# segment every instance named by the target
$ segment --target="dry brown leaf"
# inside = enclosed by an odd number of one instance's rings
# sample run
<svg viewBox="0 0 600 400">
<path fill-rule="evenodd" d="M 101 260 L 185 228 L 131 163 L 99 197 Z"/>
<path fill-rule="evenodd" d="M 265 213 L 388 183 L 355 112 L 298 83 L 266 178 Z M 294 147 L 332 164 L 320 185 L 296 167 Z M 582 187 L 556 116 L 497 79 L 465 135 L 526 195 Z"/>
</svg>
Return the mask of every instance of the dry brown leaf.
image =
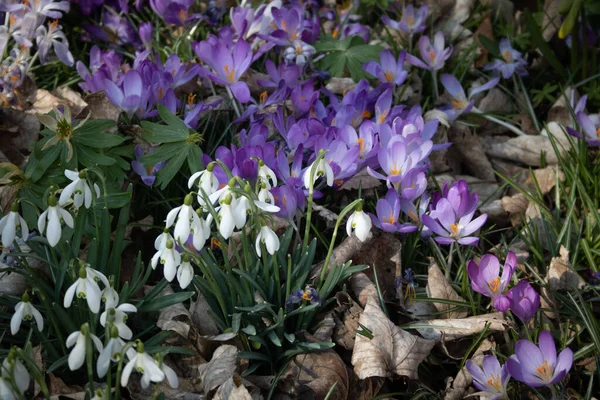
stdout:
<svg viewBox="0 0 600 400">
<path fill-rule="evenodd" d="M 328 350 L 323 352 L 315 353 L 301 354 L 296 356 L 282 376 L 279 386 L 283 392 L 288 394 L 297 399 L 325 399 L 331 389 L 335 384 L 335 388 L 328 398 L 334 400 L 344 400 L 348 398 L 349 379 L 345 364 L 338 354 L 332 350 Z"/>
<path fill-rule="evenodd" d="M 90 119 L 108 119 L 117 122 L 121 113 L 121 110 L 110 102 L 103 91 L 87 95 L 84 100 L 89 105 L 78 115 L 79 119 L 89 116 Z"/>
<path fill-rule="evenodd" d="M 377 290 L 373 282 L 369 279 L 367 275 L 361 272 L 354 275 L 350 278 L 350 286 L 353 292 L 357 298 L 359 302 L 363 307 L 367 304 L 369 299 L 373 299 L 378 301 Z"/>
<path fill-rule="evenodd" d="M 556 33 L 560 27 L 561 23 L 561 16 L 559 12 L 559 6 L 560 2 L 553 0 L 545 0 L 544 3 L 542 15 L 542 21 L 541 25 L 542 29 L 542 35 L 546 41 L 550 41 Z"/>
<path fill-rule="evenodd" d="M 488 314 L 459 319 L 439 319 L 424 321 L 417 323 L 419 333 L 425 338 L 439 342 L 443 339 L 447 341 L 470 336 L 481 333 L 487 327 L 488 330 L 494 332 L 503 332 L 510 324 L 505 319 L 502 312 Z M 423 327 L 425 325 L 430 327 Z"/>
<path fill-rule="evenodd" d="M 571 291 L 577 289 L 581 289 L 586 283 L 577 272 L 575 272 L 569 260 L 569 252 L 562 244 L 559 251 L 560 255 L 559 257 L 553 257 L 547 272 L 546 279 L 549 288 L 554 291 L 561 290 Z"/>
<path fill-rule="evenodd" d="M 417 369 L 419 365 L 429 354 L 435 342 L 411 334 L 394 325 L 382 311 L 376 299 L 370 297 L 358 322 L 372 333 L 371 339 L 357 332 L 356 339 L 351 361 L 355 372 L 360 379 L 372 377 L 391 377 L 395 374 L 406 376 L 412 379 L 418 379 Z"/>
<path fill-rule="evenodd" d="M 553 147 L 549 139 L 545 137 L 537 135 L 527 135 L 525 136 L 520 136 L 506 140 L 500 140 L 496 137 L 490 138 L 483 143 L 486 152 L 489 156 L 509 160 L 531 166 L 540 166 L 542 152 L 544 154 L 545 160 L 547 165 L 554 165 L 558 163 L 558 159 Z"/>
<path fill-rule="evenodd" d="M 463 399 L 472 383 L 473 379 L 471 375 L 465 367 L 463 367 L 452 382 L 452 387 L 448 387 L 446 390 L 445 400 L 459 400 Z M 495 348 L 495 344 L 487 339 L 485 339 L 479 346 L 471 358 L 475 362 L 480 366 L 484 357 L 484 353 Z"/>
<path fill-rule="evenodd" d="M 212 400 L 253 400 L 253 398 L 249 392 L 244 385 L 239 376 L 233 376 L 226 381 L 219 387 L 214 396 Z"/>
<path fill-rule="evenodd" d="M 339 306 L 335 308 L 337 313 L 335 320 L 336 325 L 333 334 L 333 341 L 337 344 L 348 350 L 354 349 L 356 332 L 359 328 L 358 322 L 363 310 L 347 293 L 339 292 L 335 296 Z"/>
<path fill-rule="evenodd" d="M 492 41 L 494 41 L 493 29 L 491 19 L 491 15 L 489 12 L 482 20 L 479 26 L 475 32 L 474 31 L 473 37 L 478 44 L 481 52 L 481 55 L 476 59 L 475 64 L 475 68 L 480 68 L 488 63 L 488 51 L 486 47 L 482 45 L 479 39 L 479 35 L 486 37 Z"/>
<path fill-rule="evenodd" d="M 479 136 L 473 134 L 472 130 L 468 126 L 460 124 L 453 123 L 448 133 L 448 138 L 453 144 L 453 151 L 457 152 L 460 166 L 470 174 L 480 179 L 488 181 L 495 181 L 495 175 L 491 164 L 485 152 Z"/>
<path fill-rule="evenodd" d="M 363 169 L 343 183 L 340 189 L 347 190 L 355 190 L 360 187 L 363 191 L 364 190 L 374 189 L 380 187 L 384 182 L 368 174 L 367 169 Z"/>
<path fill-rule="evenodd" d="M 163 330 L 168 330 L 173 331 L 185 338 L 188 338 L 190 330 L 191 320 L 190 312 L 184 307 L 182 303 L 178 303 L 162 309 L 161 310 L 156 325 Z M 159 293 L 159 297 L 174 293 L 169 284 L 167 285 L 164 290 Z"/>
<path fill-rule="evenodd" d="M 348 91 L 353 89 L 356 85 L 356 82 L 350 78 L 346 77 L 332 77 L 326 86 L 326 89 L 337 95 L 342 95 Z"/>
<path fill-rule="evenodd" d="M 430 265 L 428 271 L 428 280 L 426 290 L 428 297 L 431 298 L 464 302 L 464 299 L 456 293 L 447 279 L 433 258 L 430 258 Z M 460 310 L 456 311 L 446 312 L 448 310 L 457 306 L 445 303 L 432 303 L 439 313 L 445 313 L 440 316 L 443 319 L 450 319 L 463 318 L 467 316 L 467 311 Z"/>
<path fill-rule="evenodd" d="M 319 341 L 324 342 L 328 342 L 332 341 L 332 336 L 334 329 L 336 325 L 334 317 L 334 311 L 332 310 L 325 315 L 317 325 L 317 329 L 315 331 L 313 336 Z"/>
<path fill-rule="evenodd" d="M 200 335 L 217 335 L 219 331 L 216 324 L 211 316 L 209 311 L 210 307 L 204 296 L 201 292 L 198 292 L 198 297 L 196 301 L 191 300 L 190 307 L 191 321 L 197 328 Z"/>
<path fill-rule="evenodd" d="M 223 345 L 216 349 L 212 358 L 207 364 L 201 365 L 198 368 L 202 382 L 203 393 L 208 394 L 223 384 L 235 375 L 237 368 L 237 355 L 239 351 L 235 346 L 229 345 Z"/>
</svg>

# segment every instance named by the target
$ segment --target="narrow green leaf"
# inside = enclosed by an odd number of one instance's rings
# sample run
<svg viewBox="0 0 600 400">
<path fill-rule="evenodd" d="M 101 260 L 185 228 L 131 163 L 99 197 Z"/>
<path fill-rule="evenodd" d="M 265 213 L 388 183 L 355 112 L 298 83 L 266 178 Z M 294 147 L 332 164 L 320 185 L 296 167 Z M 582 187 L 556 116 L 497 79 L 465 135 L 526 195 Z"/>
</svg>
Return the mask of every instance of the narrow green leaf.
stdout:
<svg viewBox="0 0 600 400">
<path fill-rule="evenodd" d="M 551 66 L 558 71 L 561 76 L 566 80 L 568 79 L 568 73 L 561 62 L 558 59 L 548 44 L 544 39 L 539 27 L 530 11 L 526 8 L 525 12 L 525 16 L 528 30 L 532 38 L 533 42 L 541 52 Z"/>
<path fill-rule="evenodd" d="M 187 300 L 196 293 L 192 291 L 183 292 L 175 293 L 159 297 L 150 301 L 143 301 L 138 307 L 138 312 L 146 312 L 159 310 L 175 304 L 183 302 Z"/>
</svg>

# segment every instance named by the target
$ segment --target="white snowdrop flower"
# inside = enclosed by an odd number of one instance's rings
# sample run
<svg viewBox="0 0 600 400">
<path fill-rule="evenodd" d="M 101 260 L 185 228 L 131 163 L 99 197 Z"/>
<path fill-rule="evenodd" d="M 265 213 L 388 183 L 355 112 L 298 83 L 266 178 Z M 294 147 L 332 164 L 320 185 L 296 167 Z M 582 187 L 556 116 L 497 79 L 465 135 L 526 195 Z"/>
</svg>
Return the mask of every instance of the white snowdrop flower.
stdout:
<svg viewBox="0 0 600 400">
<path fill-rule="evenodd" d="M 97 388 L 94 393 L 94 397 L 91 398 L 91 400 L 106 400 L 106 396 L 104 390 L 101 388 Z M 98 375 L 101 377 L 104 377 L 102 376 Z"/>
<path fill-rule="evenodd" d="M 174 248 L 174 241 L 168 241 L 164 249 L 157 251 L 151 260 L 151 266 L 154 270 L 159 262 L 163 265 L 163 272 L 166 279 L 170 282 L 174 279 L 177 270 L 177 266 L 181 263 L 181 256 Z"/>
<path fill-rule="evenodd" d="M 175 222 L 174 237 L 178 243 L 185 243 L 188 239 L 190 234 L 193 230 L 193 227 L 199 225 L 199 217 L 192 206 L 193 198 L 191 194 L 185 196 L 183 205 L 175 208 L 168 213 L 166 220 L 166 228 L 170 228 Z"/>
<path fill-rule="evenodd" d="M 241 229 L 245 226 L 247 219 L 248 215 L 250 214 L 252 209 L 250 200 L 247 196 L 241 195 L 236 207 L 233 211 L 234 221 L 236 229 Z"/>
<path fill-rule="evenodd" d="M 82 325 L 81 329 L 70 334 L 66 341 L 67 348 L 73 347 L 68 357 L 68 365 L 71 371 L 74 371 L 80 368 L 84 363 L 86 355 L 86 334 L 90 334 L 89 335 L 93 344 L 100 353 L 103 349 L 103 345 L 97 336 L 89 332 L 89 327 L 87 323 Z"/>
<path fill-rule="evenodd" d="M 233 211 L 234 208 L 231 204 L 233 196 L 229 195 L 221 201 L 221 206 L 218 213 L 219 227 L 219 231 L 225 240 L 226 239 L 230 238 L 233 233 L 235 226 Z"/>
<path fill-rule="evenodd" d="M 232 190 L 236 184 L 236 177 L 230 179 L 229 183 L 209 196 L 209 200 L 212 205 L 217 201 L 219 201 L 219 204 L 222 204 L 222 201 L 229 196 L 231 196 L 230 203 L 229 203 L 234 209 L 237 205 L 238 200 L 236 195 Z"/>
<path fill-rule="evenodd" d="M 61 221 L 64 221 L 66 225 L 72 228 L 74 227 L 74 222 L 71 214 L 58 205 L 58 201 L 54 195 L 51 195 L 48 200 L 48 208 L 42 213 L 38 219 L 38 232 L 43 233 L 45 229 L 46 231 L 46 238 L 51 247 L 56 246 L 60 240 L 62 232 Z M 48 223 L 47 230 L 46 230 L 46 222 Z"/>
<path fill-rule="evenodd" d="M 104 377 L 110 367 L 110 362 L 118 362 L 123 355 L 122 352 L 126 344 L 119 336 L 118 328 L 112 325 L 111 329 L 109 341 L 101 352 L 97 360 L 97 373 L 100 378 Z M 135 351 L 133 348 L 128 348 L 127 353 L 131 356 L 128 358 L 135 357 Z"/>
<path fill-rule="evenodd" d="M 11 318 L 10 326 L 11 328 L 11 334 L 14 335 L 19 331 L 21 324 L 23 320 L 28 320 L 35 319 L 38 329 L 41 332 L 44 326 L 44 322 L 41 313 L 30 303 L 30 299 L 28 294 L 26 290 L 22 297 L 22 301 L 16 304 L 15 308 L 15 312 Z"/>
<path fill-rule="evenodd" d="M 109 313 L 114 316 L 113 326 L 117 328 L 119 336 L 126 340 L 132 339 L 133 333 L 126 323 L 128 317 L 126 313 L 131 312 L 137 312 L 137 308 L 133 305 L 128 303 L 124 303 L 115 308 L 109 308 L 102 313 L 100 317 L 100 322 L 103 327 L 106 327 L 107 313 Z"/>
<path fill-rule="evenodd" d="M 199 251 L 201 250 L 211 234 L 211 225 L 213 218 L 211 214 L 207 214 L 206 220 L 199 216 L 198 221 L 192 228 L 193 230 L 192 243 L 194 248 Z"/>
<path fill-rule="evenodd" d="M 162 233 L 155 239 L 154 246 L 157 251 L 163 250 L 165 248 L 168 241 L 174 241 L 174 239 L 172 236 L 169 232 L 168 228 L 164 228 L 163 233 Z"/>
<path fill-rule="evenodd" d="M 162 382 L 165 378 L 165 374 L 159 367 L 153 358 L 145 352 L 143 343 L 139 342 L 138 341 L 136 354 L 131 357 L 129 362 L 128 362 L 123 370 L 121 378 L 121 383 L 122 387 L 126 387 L 130 376 L 134 368 L 137 371 L 142 374 L 141 385 L 145 390 L 150 384 L 150 382 Z"/>
<path fill-rule="evenodd" d="M 104 303 L 105 301 L 105 306 L 108 310 L 108 308 L 112 308 L 118 304 L 119 302 L 119 295 L 117 291 L 113 288 L 112 283 L 111 283 L 102 290 L 101 294 L 101 298 Z"/>
<path fill-rule="evenodd" d="M 66 291 L 63 304 L 65 308 L 69 308 L 71 305 L 75 295 L 79 298 L 83 298 L 87 300 L 88 308 L 94 313 L 98 313 L 100 309 L 101 297 L 101 291 L 96 281 L 101 280 L 105 286 L 109 286 L 107 278 L 101 273 L 88 267 L 82 266 L 79 271 L 79 278 Z"/>
<path fill-rule="evenodd" d="M 12 379 L 21 395 L 28 389 L 30 381 L 30 376 L 26 368 L 13 351 L 9 351 L 8 357 L 2 362 L 2 366 L 0 369 L 0 375 L 4 378 L 10 378 L 12 374 Z M 0 382 L 0 399 L 6 399 L 2 396 L 4 393 L 1 387 L 3 382 Z M 15 395 L 12 386 L 9 382 L 10 394 Z M 22 398 L 22 396 L 17 396 L 16 398 Z M 13 398 L 9 396 L 5 398 Z"/>
<path fill-rule="evenodd" d="M 258 194 L 258 200 L 265 203 L 270 204 L 274 204 L 275 200 L 273 194 L 265 187 L 267 186 L 263 184 Z"/>
<path fill-rule="evenodd" d="M 192 266 L 190 262 L 190 258 L 187 254 L 183 256 L 183 260 L 177 271 L 177 279 L 179 283 L 181 288 L 184 289 L 190 284 L 194 276 L 194 271 Z"/>
<path fill-rule="evenodd" d="M 279 239 L 277 235 L 272 229 L 265 225 L 262 225 L 260 232 L 257 236 L 255 245 L 256 251 L 259 257 L 261 257 L 261 243 L 264 243 L 267 250 L 269 254 L 273 255 L 280 247 L 280 243 Z"/>
<path fill-rule="evenodd" d="M 21 237 L 24 241 L 28 239 L 29 231 L 26 221 L 22 218 L 18 212 L 18 202 L 13 202 L 9 213 L 0 219 L 1 242 L 6 247 L 12 245 L 16 237 L 17 228 L 21 227 Z"/>
<path fill-rule="evenodd" d="M 73 181 L 62 190 L 59 200 L 59 205 L 65 206 L 73 196 L 73 205 L 78 209 L 83 205 L 89 209 L 92 203 L 92 191 L 86 179 L 86 171 L 79 171 L 65 170 L 64 172 L 65 176 Z M 97 198 L 100 198 L 100 189 L 98 185 L 94 183 L 93 187 Z"/>
<path fill-rule="evenodd" d="M 304 172 L 303 181 L 305 188 L 309 188 L 311 183 L 313 184 L 320 177 L 325 177 L 328 186 L 332 186 L 334 182 L 334 173 L 329 163 L 325 161 L 322 155 L 324 150 L 319 150 L 318 162 L 316 159 Z M 311 171 L 316 162 L 315 174 L 313 178 L 312 183 L 311 181 Z"/>
<path fill-rule="evenodd" d="M 17 400 L 21 397 L 15 394 L 11 383 L 7 374 L 7 371 L 1 370 L 0 373 L 0 399 L 7 400 Z"/>
<path fill-rule="evenodd" d="M 163 361 L 160 364 L 160 368 L 163 372 L 170 387 L 174 389 L 178 387 L 178 379 L 177 375 L 174 370 L 170 367 Z"/>
<path fill-rule="evenodd" d="M 201 205 L 205 204 L 203 195 L 203 191 L 206 196 L 209 196 L 214 193 L 219 189 L 219 182 L 213 171 L 216 163 L 212 162 L 207 165 L 205 170 L 194 173 L 188 180 L 188 188 L 191 189 L 195 182 L 198 181 L 198 187 L 199 191 L 198 196 L 198 200 Z"/>
<path fill-rule="evenodd" d="M 372 226 L 372 222 L 370 218 L 367 214 L 362 211 L 362 206 L 358 206 L 348 220 L 346 226 L 348 236 L 351 236 L 353 231 L 358 239 L 362 242 L 366 240 L 368 236 Z"/>
<path fill-rule="evenodd" d="M 264 160 L 258 160 L 258 176 L 267 187 L 267 190 L 277 186 L 277 179 L 276 175 L 272 169 L 265 165 Z"/>
</svg>

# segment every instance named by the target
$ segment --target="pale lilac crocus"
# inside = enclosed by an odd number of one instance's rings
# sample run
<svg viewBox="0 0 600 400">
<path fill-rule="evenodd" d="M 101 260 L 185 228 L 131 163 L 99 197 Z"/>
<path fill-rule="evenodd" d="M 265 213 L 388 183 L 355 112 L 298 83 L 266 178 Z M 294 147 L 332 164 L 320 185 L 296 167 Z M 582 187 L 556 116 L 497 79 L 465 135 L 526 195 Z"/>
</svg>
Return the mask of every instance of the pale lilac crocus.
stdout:
<svg viewBox="0 0 600 400">
<path fill-rule="evenodd" d="M 506 295 L 510 303 L 510 310 L 524 323 L 528 323 L 533 318 L 540 306 L 540 297 L 536 290 L 531 286 L 529 282 L 525 280 L 521 280 Z"/>
<path fill-rule="evenodd" d="M 593 147 L 600 146 L 600 114 L 587 114 L 581 111 L 576 114 L 576 118 L 577 122 L 581 128 L 583 134 L 571 128 L 567 128 L 567 131 L 572 135 L 581 138 L 585 139 L 588 144 Z"/>
<path fill-rule="evenodd" d="M 141 76 L 137 70 L 131 69 L 124 76 L 122 85 L 123 89 L 122 90 L 110 80 L 106 79 L 104 81 L 106 88 L 106 95 L 111 102 L 126 113 L 130 117 L 136 112 L 141 105 L 144 97 L 143 93 L 144 89 Z"/>
<path fill-rule="evenodd" d="M 471 99 L 477 94 L 495 87 L 498 83 L 500 78 L 498 77 L 492 79 L 484 84 L 477 87 L 471 90 L 468 96 L 466 94 L 461 84 L 453 75 L 447 74 L 442 74 L 440 81 L 448 93 L 452 97 L 451 104 L 442 106 L 440 109 L 446 113 L 450 121 L 456 120 L 460 115 L 469 113 L 474 107 L 474 101 Z"/>
<path fill-rule="evenodd" d="M 415 66 L 423 69 L 435 71 L 442 69 L 446 60 L 450 57 L 453 48 L 450 44 L 446 49 L 444 34 L 440 31 L 435 34 L 433 44 L 427 36 L 422 36 L 419 40 L 418 45 L 421 57 L 421 60 L 410 54 L 406 54 L 406 61 Z"/>
<path fill-rule="evenodd" d="M 69 50 L 67 38 L 61 30 L 61 26 L 57 24 L 59 20 L 55 20 L 49 24 L 47 28 L 41 24 L 36 31 L 36 41 L 38 48 L 40 61 L 43 65 L 50 61 L 50 49 L 53 48 L 56 55 L 62 63 L 68 66 L 72 66 L 74 62 L 73 56 Z"/>
<path fill-rule="evenodd" d="M 401 51 L 397 59 L 393 55 L 388 49 L 381 51 L 380 58 L 380 63 L 373 61 L 369 61 L 363 65 L 363 70 L 379 79 L 382 84 L 402 85 L 406 79 L 408 72 L 404 68 L 404 63 L 406 55 L 405 51 Z"/>
<path fill-rule="evenodd" d="M 574 357 L 572 350 L 566 348 L 557 355 L 556 347 L 551 333 L 544 329 L 539 336 L 539 347 L 527 340 L 519 340 L 515 347 L 515 354 L 508 359 L 506 363 L 511 376 L 517 380 L 526 384 L 532 387 L 542 387 L 556 384 L 563 380 L 571 368 L 573 363 Z"/>
<path fill-rule="evenodd" d="M 387 15 L 382 16 L 382 20 L 384 24 L 393 29 L 405 32 L 411 35 L 424 31 L 426 27 L 426 17 L 428 9 L 427 5 L 423 5 L 415 11 L 414 6 L 410 4 L 405 7 L 400 21 L 391 20 Z"/>
<path fill-rule="evenodd" d="M 484 255 L 481 259 L 479 265 L 473 260 L 469 261 L 467 268 L 468 274 L 471 280 L 473 290 L 482 294 L 492 299 L 493 306 L 499 311 L 504 312 L 510 307 L 510 300 L 503 294 L 515 271 L 517 261 L 514 252 L 508 252 L 504 266 L 502 270 L 502 274 L 500 274 L 500 263 L 497 257 L 491 254 Z"/>
<path fill-rule="evenodd" d="M 465 365 L 470 374 L 473 376 L 473 385 L 482 392 L 477 393 L 485 397 L 487 399 L 494 400 L 498 400 L 502 399 L 507 400 L 509 399 L 507 392 L 508 383 L 511 377 L 506 363 L 502 366 L 494 355 L 486 355 L 483 359 L 482 364 L 483 368 L 481 368 L 472 360 L 468 360 Z"/>
<path fill-rule="evenodd" d="M 224 43 L 224 40 L 211 37 L 207 40 L 199 42 L 194 45 L 194 50 L 199 59 L 208 65 L 213 71 L 204 70 L 208 78 L 213 82 L 224 85 L 231 89 L 236 99 L 243 103 L 247 103 L 250 99 L 250 93 L 248 85 L 244 82 L 240 81 L 240 77 L 248 70 L 252 61 L 252 51 L 250 45 L 242 39 L 239 39 L 233 46 L 229 47 Z"/>
<path fill-rule="evenodd" d="M 435 237 L 436 242 L 446 245 L 456 242 L 463 245 L 476 245 L 480 239 L 475 236 L 470 236 L 476 231 L 481 228 L 487 219 L 487 214 L 483 214 L 472 221 L 474 211 L 459 218 L 447 199 L 443 198 L 438 201 L 435 209 L 437 218 L 433 218 L 429 215 L 423 215 L 422 219 L 424 224 L 439 236 Z"/>
<path fill-rule="evenodd" d="M 504 79 L 508 79 L 516 73 L 519 76 L 524 76 L 528 75 L 527 68 L 526 70 L 527 62 L 522 58 L 522 53 L 512 48 L 512 47 L 508 38 L 503 38 L 499 44 L 501 59 L 496 59 L 492 62 L 484 67 L 485 70 L 490 70 L 497 74 L 501 74 Z"/>
<path fill-rule="evenodd" d="M 422 148 L 416 150 L 409 153 L 405 142 L 398 140 L 391 140 L 386 149 L 381 149 L 378 153 L 378 160 L 382 170 L 388 175 L 385 176 L 368 167 L 367 171 L 372 176 L 378 179 L 386 180 L 389 186 L 400 181 L 416 166 L 428 156 L 431 151 L 432 142 L 428 141 L 423 144 Z"/>
<path fill-rule="evenodd" d="M 154 183 L 156 179 L 156 174 L 166 165 L 166 161 L 163 161 L 156 164 L 145 167 L 141 160 L 145 155 L 141 147 L 139 145 L 135 147 L 134 152 L 136 158 L 137 159 L 131 162 L 132 168 L 136 174 L 140 176 L 144 184 L 151 187 Z"/>
<path fill-rule="evenodd" d="M 417 231 L 417 226 L 410 224 L 400 224 L 399 219 L 401 209 L 400 202 L 400 197 L 394 188 L 390 188 L 385 197 L 378 200 L 376 207 L 376 215 L 370 214 L 372 220 L 376 227 L 386 232 L 398 232 L 405 233 Z"/>
</svg>

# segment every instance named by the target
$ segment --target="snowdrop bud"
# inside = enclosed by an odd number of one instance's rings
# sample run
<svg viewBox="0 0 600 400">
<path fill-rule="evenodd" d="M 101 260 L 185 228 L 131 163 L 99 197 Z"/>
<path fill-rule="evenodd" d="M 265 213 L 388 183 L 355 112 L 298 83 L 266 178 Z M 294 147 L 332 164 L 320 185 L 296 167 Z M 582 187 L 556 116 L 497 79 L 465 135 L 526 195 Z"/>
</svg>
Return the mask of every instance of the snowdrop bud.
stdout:
<svg viewBox="0 0 600 400">
<path fill-rule="evenodd" d="M 346 225 L 347 232 L 348 236 L 351 236 L 353 231 L 358 239 L 362 242 L 366 240 L 370 232 L 372 226 L 372 222 L 370 217 L 362 210 L 362 204 L 360 204 L 355 207 L 355 211 L 349 218 Z"/>
</svg>

